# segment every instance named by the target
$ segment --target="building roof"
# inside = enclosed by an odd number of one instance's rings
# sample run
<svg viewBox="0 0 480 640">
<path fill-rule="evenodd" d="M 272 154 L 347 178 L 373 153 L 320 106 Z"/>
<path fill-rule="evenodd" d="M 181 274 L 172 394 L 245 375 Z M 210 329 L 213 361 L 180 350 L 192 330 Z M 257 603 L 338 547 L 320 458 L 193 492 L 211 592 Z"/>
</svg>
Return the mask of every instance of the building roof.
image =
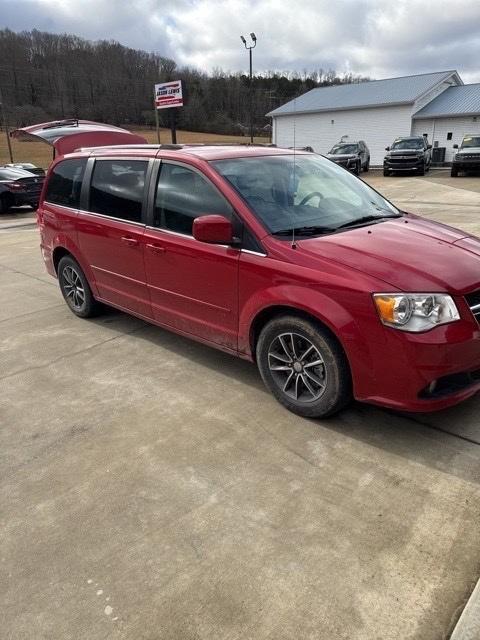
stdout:
<svg viewBox="0 0 480 640">
<path fill-rule="evenodd" d="M 443 81 L 455 74 L 458 83 L 463 83 L 455 70 L 445 71 L 411 76 L 316 88 L 270 112 L 267 116 L 279 116 L 294 113 L 303 113 L 325 111 L 330 111 L 413 103 L 417 99 Z"/>
<path fill-rule="evenodd" d="M 450 87 L 429 103 L 419 111 L 413 115 L 413 118 L 418 119 L 436 117 L 449 117 L 475 115 L 480 115 L 480 84 L 475 84 L 456 86 Z"/>
</svg>

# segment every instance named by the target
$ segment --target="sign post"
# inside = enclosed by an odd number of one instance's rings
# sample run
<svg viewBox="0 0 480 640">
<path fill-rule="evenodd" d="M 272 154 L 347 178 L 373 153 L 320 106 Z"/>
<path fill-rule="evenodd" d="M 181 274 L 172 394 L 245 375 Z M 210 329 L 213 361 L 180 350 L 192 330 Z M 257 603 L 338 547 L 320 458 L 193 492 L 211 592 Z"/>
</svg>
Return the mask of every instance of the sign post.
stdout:
<svg viewBox="0 0 480 640">
<path fill-rule="evenodd" d="M 160 138 L 159 134 L 158 119 L 158 110 L 163 109 L 170 109 L 170 124 L 172 143 L 176 145 L 176 115 L 175 108 L 182 107 L 184 103 L 183 95 L 182 80 L 176 80 L 155 85 L 155 108 L 157 127 L 157 137 Z"/>
<path fill-rule="evenodd" d="M 7 144 L 9 155 L 10 163 L 13 163 L 13 156 L 11 142 L 7 122 L 5 112 L 3 99 L 1 89 L 0 90 L 0 106 L 2 117 L 2 123 L 5 130 L 5 133 Z"/>
</svg>

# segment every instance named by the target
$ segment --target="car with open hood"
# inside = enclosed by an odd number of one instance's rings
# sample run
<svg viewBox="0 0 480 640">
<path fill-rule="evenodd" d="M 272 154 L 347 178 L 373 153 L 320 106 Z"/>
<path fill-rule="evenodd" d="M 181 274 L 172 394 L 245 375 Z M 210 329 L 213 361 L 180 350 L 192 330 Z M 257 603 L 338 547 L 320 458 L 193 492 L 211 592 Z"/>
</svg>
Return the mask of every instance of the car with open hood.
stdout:
<svg viewBox="0 0 480 640">
<path fill-rule="evenodd" d="M 320 155 L 305 152 L 254 146 L 129 145 L 86 149 L 56 159 L 49 170 L 38 213 L 42 253 L 48 272 L 57 279 L 67 306 L 79 317 L 90 317 L 108 305 L 165 328 L 256 363 L 266 386 L 285 407 L 305 417 L 328 416 L 354 399 L 407 411 L 430 411 L 453 405 L 480 390 L 480 241 L 472 235 L 401 210 L 361 180 Z"/>
<path fill-rule="evenodd" d="M 465 135 L 459 148 L 457 144 L 453 145 L 453 148 L 457 150 L 453 158 L 451 169 L 451 177 L 458 177 L 459 172 L 480 171 L 480 135 Z"/>
</svg>

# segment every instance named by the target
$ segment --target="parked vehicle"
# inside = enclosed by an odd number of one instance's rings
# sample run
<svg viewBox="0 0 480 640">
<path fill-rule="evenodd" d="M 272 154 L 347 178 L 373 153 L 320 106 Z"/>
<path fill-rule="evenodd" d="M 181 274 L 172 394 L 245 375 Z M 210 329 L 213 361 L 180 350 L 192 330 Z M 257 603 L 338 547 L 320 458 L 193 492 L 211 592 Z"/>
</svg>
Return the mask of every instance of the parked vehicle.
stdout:
<svg viewBox="0 0 480 640">
<path fill-rule="evenodd" d="M 153 323 L 257 363 L 266 386 L 281 403 L 299 415 L 311 417 L 331 415 L 346 405 L 353 395 L 358 400 L 409 411 L 429 411 L 453 405 L 480 390 L 480 240 L 458 230 L 401 211 L 366 184 L 321 156 L 277 148 L 154 145 L 87 149 L 58 159 L 50 168 L 38 213 L 42 253 L 48 272 L 57 278 L 68 307 L 79 317 L 93 316 L 105 303 Z"/>
<path fill-rule="evenodd" d="M 476 171 L 480 170 L 480 135 L 465 135 L 459 148 L 457 144 L 453 145 L 453 148 L 458 150 L 454 157 L 452 162 L 451 173 L 451 177 L 457 177 L 459 172 Z"/>
<path fill-rule="evenodd" d="M 365 141 L 359 141 L 357 142 L 349 142 L 339 143 L 333 146 L 326 156 L 330 160 L 338 164 L 357 175 L 362 171 L 368 172 L 370 164 L 370 153 Z"/>
<path fill-rule="evenodd" d="M 423 175 L 429 171 L 431 163 L 431 151 L 432 147 L 424 136 L 416 136 L 412 137 L 399 137 L 395 139 L 391 146 L 385 148 L 388 153 L 384 156 L 384 168 L 383 172 L 384 176 L 388 176 L 394 172 L 415 172 L 419 175 Z"/>
<path fill-rule="evenodd" d="M 6 213 L 11 207 L 16 206 L 29 205 L 33 208 L 37 207 L 44 181 L 44 177 L 40 177 L 21 169 L 5 167 L 0 167 L 0 213 Z"/>
<path fill-rule="evenodd" d="M 42 168 L 37 166 L 32 163 L 24 162 L 26 163 L 10 163 L 3 166 L 7 168 L 21 169 L 25 170 L 36 175 L 44 177 L 45 175 L 45 170 Z"/>
</svg>

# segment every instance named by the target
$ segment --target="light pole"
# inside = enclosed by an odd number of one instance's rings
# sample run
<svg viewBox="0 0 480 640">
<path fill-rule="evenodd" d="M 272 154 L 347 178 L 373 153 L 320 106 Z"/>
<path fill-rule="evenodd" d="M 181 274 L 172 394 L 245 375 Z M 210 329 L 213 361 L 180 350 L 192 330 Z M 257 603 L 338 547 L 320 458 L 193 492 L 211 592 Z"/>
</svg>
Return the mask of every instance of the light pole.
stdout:
<svg viewBox="0 0 480 640">
<path fill-rule="evenodd" d="M 2 123 L 5 129 L 5 133 L 6 137 L 10 160 L 10 163 L 13 163 L 13 156 L 10 138 L 6 119 L 3 99 L 1 89 L 0 87 L 0 107 L 2 118 Z"/>
<path fill-rule="evenodd" d="M 248 45 L 246 40 L 243 35 L 240 37 L 245 47 L 249 53 L 249 66 L 250 88 L 250 141 L 253 145 L 253 87 L 252 64 L 252 49 L 256 47 L 257 39 L 255 33 L 251 32 L 250 36 L 252 43 L 251 45 Z"/>
</svg>

